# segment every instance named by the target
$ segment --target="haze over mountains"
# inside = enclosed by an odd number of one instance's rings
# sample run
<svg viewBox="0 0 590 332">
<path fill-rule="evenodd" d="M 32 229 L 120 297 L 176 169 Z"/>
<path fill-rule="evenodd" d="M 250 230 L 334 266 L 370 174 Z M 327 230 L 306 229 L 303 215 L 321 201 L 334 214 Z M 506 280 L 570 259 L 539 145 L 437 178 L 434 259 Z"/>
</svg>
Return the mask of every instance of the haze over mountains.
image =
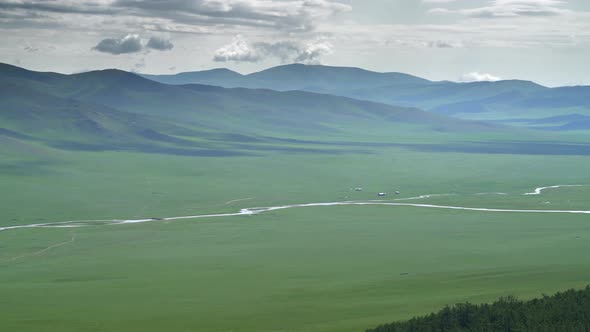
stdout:
<svg viewBox="0 0 590 332">
<path fill-rule="evenodd" d="M 244 75 L 225 69 L 181 73 L 174 75 L 143 75 L 144 77 L 167 84 L 187 84 L 196 83 L 227 87 L 263 88 L 282 91 L 291 90 L 299 90 L 337 95 L 395 105 L 419 108 L 437 113 L 463 118 L 502 120 L 518 118 L 529 118 L 534 119 L 577 114 L 590 115 L 590 86 L 548 88 L 530 81 L 514 80 L 491 82 L 458 83 L 446 81 L 436 82 L 401 73 L 379 73 L 351 67 L 333 67 L 317 65 L 292 64 L 270 68 L 260 72 Z M 554 125 L 567 125 L 567 123 L 555 122 Z"/>
</svg>

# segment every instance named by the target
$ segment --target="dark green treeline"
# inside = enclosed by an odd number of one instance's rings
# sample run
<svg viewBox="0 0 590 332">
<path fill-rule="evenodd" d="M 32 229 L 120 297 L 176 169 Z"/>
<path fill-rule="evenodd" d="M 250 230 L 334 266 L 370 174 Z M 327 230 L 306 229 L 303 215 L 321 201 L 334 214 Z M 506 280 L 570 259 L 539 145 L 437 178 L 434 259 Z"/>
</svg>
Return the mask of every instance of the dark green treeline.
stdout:
<svg viewBox="0 0 590 332">
<path fill-rule="evenodd" d="M 502 298 L 491 304 L 476 305 L 467 303 L 448 306 L 436 313 L 432 313 L 426 316 L 416 317 L 408 321 L 386 324 L 373 329 L 368 329 L 367 332 L 424 332 L 428 331 L 455 332 L 469 331 L 477 332 L 498 331 L 581 332 L 590 332 L 590 285 L 582 290 L 570 290 L 553 295 L 527 301 L 521 301 L 513 297 Z"/>
</svg>

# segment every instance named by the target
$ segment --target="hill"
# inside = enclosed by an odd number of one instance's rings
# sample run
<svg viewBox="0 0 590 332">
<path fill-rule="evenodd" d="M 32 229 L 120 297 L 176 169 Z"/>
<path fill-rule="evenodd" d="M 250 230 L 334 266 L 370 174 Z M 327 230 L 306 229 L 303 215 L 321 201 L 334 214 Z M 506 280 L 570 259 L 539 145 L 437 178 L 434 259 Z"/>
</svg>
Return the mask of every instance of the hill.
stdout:
<svg viewBox="0 0 590 332">
<path fill-rule="evenodd" d="M 255 73 L 243 75 L 233 72 L 229 75 L 223 70 L 200 72 L 182 73 L 175 75 L 144 75 L 144 77 L 157 81 L 176 84 L 202 83 L 225 87 L 265 88 L 282 91 L 295 90 L 324 93 L 394 105 L 419 108 L 438 113 L 462 118 L 481 119 L 511 119 L 526 116 L 534 117 L 563 115 L 575 112 L 590 115 L 589 87 L 570 87 L 548 88 L 530 81 L 512 80 L 489 82 L 458 83 L 449 81 L 435 82 L 402 73 L 379 73 L 356 68 L 293 64 L 275 67 Z"/>
<path fill-rule="evenodd" d="M 384 122 L 391 124 L 400 123 L 409 123 L 435 127 L 445 130 L 481 129 L 488 126 L 480 123 L 459 121 L 422 111 L 414 108 L 400 107 L 336 96 L 299 91 L 280 92 L 262 89 L 226 88 L 194 84 L 177 86 L 158 83 L 127 72 L 116 70 L 106 70 L 67 75 L 37 73 L 20 70 L 20 74 L 13 74 L 16 70 L 10 68 L 11 75 L 2 75 L 0 83 L 44 93 L 55 97 L 78 101 L 171 121 L 181 121 L 185 124 L 211 130 L 234 131 L 245 133 L 271 131 L 322 134 L 332 131 L 354 130 L 359 123 L 370 124 L 381 127 Z"/>
<path fill-rule="evenodd" d="M 432 82 L 411 75 L 400 73 L 380 73 L 352 67 L 336 67 L 317 65 L 292 64 L 274 67 L 255 73 L 244 75 L 225 69 L 216 69 L 204 71 L 188 72 L 171 75 L 152 75 L 144 74 L 143 77 L 160 82 L 170 84 L 206 84 L 224 87 L 237 87 L 271 89 L 279 91 L 298 90 L 348 96 L 347 91 L 351 94 L 354 89 L 366 89 L 394 85 L 401 86 L 427 84 Z"/>
<path fill-rule="evenodd" d="M 63 148 L 99 150 L 105 149 L 150 151 L 200 155 L 207 154 L 244 153 L 248 150 L 275 149 L 284 144 L 283 138 L 318 138 L 323 139 L 343 137 L 365 138 L 379 136 L 399 140 L 410 131 L 421 130 L 428 132 L 475 132 L 505 130 L 500 126 L 477 122 L 462 121 L 412 108 L 395 106 L 337 96 L 300 91 L 277 91 L 264 89 L 226 88 L 197 84 L 169 85 L 149 80 L 132 73 L 112 69 L 68 75 L 34 72 L 8 65 L 0 65 L 0 127 L 16 133 L 33 133 L 25 138 Z"/>
<path fill-rule="evenodd" d="M 78 150 L 130 150 L 166 152 L 167 148 L 183 146 L 197 148 L 197 143 L 182 139 L 176 136 L 197 136 L 206 134 L 199 131 L 154 118 L 122 111 L 99 104 L 55 96 L 21 86 L 2 83 L 0 87 L 0 137 L 4 137 L 3 145 L 28 144 L 44 143 L 54 147 Z"/>
<path fill-rule="evenodd" d="M 190 84 L 219 85 L 218 82 L 225 82 L 224 86 L 229 87 L 237 87 L 241 86 L 243 75 L 225 68 L 218 68 L 209 70 L 192 72 L 188 72 L 171 75 L 150 75 L 146 74 L 140 76 L 166 84 L 175 84 L 177 85 Z"/>
</svg>

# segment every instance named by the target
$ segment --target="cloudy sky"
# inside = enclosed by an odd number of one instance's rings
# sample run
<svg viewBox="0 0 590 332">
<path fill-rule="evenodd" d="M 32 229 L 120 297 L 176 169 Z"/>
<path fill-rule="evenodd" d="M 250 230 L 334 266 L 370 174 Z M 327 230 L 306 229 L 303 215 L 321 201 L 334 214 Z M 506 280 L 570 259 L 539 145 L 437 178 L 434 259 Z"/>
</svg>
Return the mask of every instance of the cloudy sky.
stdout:
<svg viewBox="0 0 590 332">
<path fill-rule="evenodd" d="M 580 0 L 31 0 L 0 0 L 0 61 L 36 70 L 70 73 L 94 69 L 115 68 L 146 73 L 171 73 L 225 67 L 244 73 L 256 71 L 276 65 L 295 62 L 358 67 L 385 72 L 393 71 L 404 72 L 435 80 L 474 81 L 518 78 L 532 80 L 550 86 L 583 84 L 590 85 L 590 0 Z"/>
</svg>

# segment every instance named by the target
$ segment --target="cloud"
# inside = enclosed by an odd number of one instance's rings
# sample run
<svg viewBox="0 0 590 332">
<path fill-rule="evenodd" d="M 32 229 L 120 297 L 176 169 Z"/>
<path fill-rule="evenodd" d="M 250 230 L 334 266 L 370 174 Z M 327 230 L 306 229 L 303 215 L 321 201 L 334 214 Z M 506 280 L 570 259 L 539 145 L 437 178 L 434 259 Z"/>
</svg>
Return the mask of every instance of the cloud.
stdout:
<svg viewBox="0 0 590 332">
<path fill-rule="evenodd" d="M 425 48 L 452 49 L 459 48 L 464 48 L 465 44 L 461 41 L 445 40 L 446 39 L 435 40 L 421 39 L 428 37 L 429 33 L 423 33 L 425 34 L 414 36 L 412 39 L 412 36 L 399 36 L 403 38 L 386 38 L 383 40 L 383 44 L 388 46 L 393 45 L 406 48 L 420 49 Z"/>
<path fill-rule="evenodd" d="M 99 52 L 112 54 L 115 55 L 140 52 L 144 48 L 138 35 L 134 34 L 129 34 L 119 39 L 111 38 L 107 38 L 102 40 L 94 47 L 91 49 Z"/>
<path fill-rule="evenodd" d="M 213 60 L 217 62 L 226 62 L 230 61 L 239 62 L 256 62 L 260 60 L 260 57 L 240 35 L 237 35 L 230 44 L 224 46 L 215 51 Z"/>
<path fill-rule="evenodd" d="M 234 62 L 256 62 L 271 58 L 279 59 L 283 63 L 295 62 L 308 63 L 319 63 L 322 57 L 333 53 L 332 49 L 333 47 L 329 42 L 320 40 L 319 39 L 305 43 L 293 41 L 265 42 L 256 42 L 250 45 L 242 36 L 238 35 L 233 39 L 231 43 L 220 48 L 215 52 L 213 60 L 219 62 L 233 61 Z"/>
<path fill-rule="evenodd" d="M 135 34 L 127 34 L 126 36 L 119 38 L 107 38 L 102 40 L 94 47 L 91 49 L 100 52 L 116 55 L 134 53 L 138 53 L 145 49 L 151 49 L 161 51 L 169 50 L 173 48 L 172 42 L 166 39 L 158 37 L 151 37 L 145 45 L 143 43 L 139 35 Z"/>
<path fill-rule="evenodd" d="M 570 11 L 561 7 L 567 2 L 560 0 L 490 0 L 487 6 L 465 9 L 432 8 L 429 12 L 433 14 L 459 14 L 470 17 L 479 18 L 500 18 L 523 17 L 556 16 L 568 13 Z"/>
<path fill-rule="evenodd" d="M 456 2 L 456 0 L 422 0 L 422 3 L 430 4 L 434 4 L 449 3 Z"/>
<path fill-rule="evenodd" d="M 477 72 L 473 72 L 462 75 L 460 80 L 463 82 L 491 82 L 503 80 L 499 77 L 497 77 L 492 75 L 488 73 L 482 73 L 475 71 Z"/>
<path fill-rule="evenodd" d="M 169 40 L 163 38 L 157 37 L 151 37 L 146 45 L 146 47 L 152 49 L 161 51 L 165 51 L 170 50 L 174 47 L 173 43 Z"/>
<path fill-rule="evenodd" d="M 44 0 L 5 0 L 0 3 L 0 11 L 19 10 L 19 9 L 37 13 L 54 13 L 67 14 L 71 13 L 88 14 L 112 14 L 116 12 L 111 6 L 112 1 L 108 0 L 81 0 L 77 1 L 71 0 L 54 0 L 50 1 Z"/>
<path fill-rule="evenodd" d="M 138 62 L 135 63 L 131 69 L 131 71 L 136 73 L 141 71 L 142 70 L 146 67 L 146 63 L 145 58 L 141 58 Z"/>
<path fill-rule="evenodd" d="M 319 63 L 322 56 L 333 54 L 332 46 L 329 42 L 323 41 L 315 41 L 313 42 L 307 43 L 300 53 L 295 59 L 295 62 L 310 63 Z"/>
<path fill-rule="evenodd" d="M 437 40 L 435 41 L 429 41 L 426 45 L 431 48 L 462 48 L 463 46 L 462 42 L 457 42 L 441 40 Z"/>
<path fill-rule="evenodd" d="M 310 30 L 315 26 L 315 22 L 341 12 L 349 11 L 352 7 L 339 1 L 331 0 L 307 0 L 285 1 L 253 0 L 174 0 L 170 1 L 150 0 L 116 0 L 114 6 L 122 8 L 132 9 L 143 15 L 163 17 L 179 22 L 185 23 L 189 22 L 212 25 L 221 24 L 248 26 L 269 27 L 292 30 Z"/>
<path fill-rule="evenodd" d="M 295 58 L 301 53 L 301 46 L 297 43 L 289 41 L 283 41 L 279 42 L 272 43 L 264 42 L 258 42 L 253 45 L 257 52 L 263 56 L 261 57 L 270 56 L 275 57 L 279 59 L 282 63 L 291 62 Z"/>
<path fill-rule="evenodd" d="M 25 51 L 29 53 L 35 53 L 39 51 L 39 48 L 29 45 L 26 45 L 24 48 Z"/>
<path fill-rule="evenodd" d="M 97 21 L 106 20 L 117 22 L 120 27 L 124 26 L 137 28 L 145 24 L 152 24 L 153 28 L 161 27 L 169 30 L 196 31 L 200 34 L 205 27 L 219 27 L 225 30 L 252 27 L 262 29 L 306 32 L 315 29 L 318 23 L 334 15 L 351 10 L 350 0 L 171 0 L 167 1 L 155 0 L 0 0 L 0 18 L 4 26 L 24 27 L 29 28 L 33 25 L 40 26 L 49 24 L 67 27 L 77 27 L 92 30 Z"/>
</svg>

